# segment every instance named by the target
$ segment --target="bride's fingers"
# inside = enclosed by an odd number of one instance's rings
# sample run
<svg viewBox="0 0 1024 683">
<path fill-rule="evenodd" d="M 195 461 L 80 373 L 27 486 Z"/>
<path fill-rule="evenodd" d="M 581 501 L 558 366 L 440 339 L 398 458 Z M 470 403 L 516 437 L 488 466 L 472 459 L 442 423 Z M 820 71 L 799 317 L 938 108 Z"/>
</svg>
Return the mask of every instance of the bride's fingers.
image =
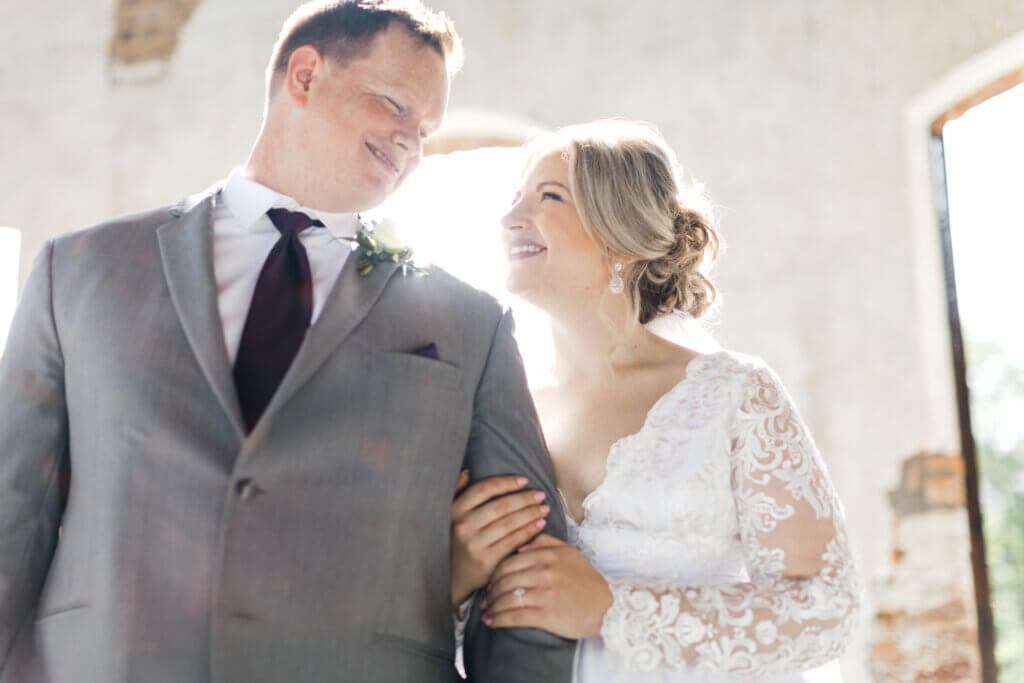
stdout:
<svg viewBox="0 0 1024 683">
<path fill-rule="evenodd" d="M 536 551 L 511 555 L 500 562 L 494 572 L 488 585 L 488 592 L 501 579 L 508 575 L 536 568 L 541 569 L 550 564 L 551 558 L 546 554 L 552 551 Z"/>
<path fill-rule="evenodd" d="M 462 491 L 466 486 L 469 482 L 469 470 L 461 470 L 456 485 L 456 495 L 462 492 Z"/>
<path fill-rule="evenodd" d="M 507 592 L 495 598 L 488 597 L 485 614 L 493 619 L 498 617 L 503 613 L 520 609 L 529 608 L 540 609 L 544 607 L 551 598 L 551 590 L 544 588 L 535 587 L 526 589 L 518 595 L 513 591 Z"/>
<path fill-rule="evenodd" d="M 542 517 L 531 523 L 529 521 L 518 529 L 502 538 L 493 545 L 492 549 L 496 555 L 503 558 L 513 553 L 516 549 L 521 547 L 535 538 L 543 527 L 546 526 L 546 519 Z"/>
<path fill-rule="evenodd" d="M 534 524 L 536 519 L 541 518 L 547 514 L 541 508 L 536 492 L 527 491 L 504 496 L 473 509 L 459 517 L 453 514 L 452 523 L 452 537 L 462 545 L 468 548 L 471 554 L 480 557 L 485 556 L 484 560 L 492 569 L 510 550 L 499 553 L 494 547 L 495 543 L 501 539 L 503 535 L 518 529 L 521 523 Z M 482 532 L 485 527 L 514 513 L 524 513 L 508 519 L 505 525 L 492 528 L 486 537 Z M 534 526 L 532 530 L 535 534 L 541 527 Z"/>
<path fill-rule="evenodd" d="M 549 506 L 538 504 L 531 499 L 530 503 L 491 522 L 479 530 L 479 542 L 486 547 L 493 546 L 510 535 L 515 534 L 524 528 L 532 529 L 534 535 L 541 530 L 546 524 L 545 518 L 550 511 Z M 528 540 L 533 536 L 528 536 L 524 540 Z M 496 505 L 496 502 L 489 505 Z"/>
<path fill-rule="evenodd" d="M 506 494 L 523 488 L 529 482 L 525 477 L 512 475 L 486 478 L 467 487 L 453 502 L 452 511 L 453 520 L 460 519 L 470 511 L 492 498 Z"/>
<path fill-rule="evenodd" d="M 518 547 L 518 552 L 524 552 L 533 550 L 537 550 L 545 548 L 553 548 L 566 545 L 566 543 L 546 533 L 539 535 L 528 544 Z"/>
<path fill-rule="evenodd" d="M 457 519 L 453 517 L 453 521 L 460 522 L 475 530 L 481 530 L 509 515 L 525 509 L 532 508 L 537 511 L 544 499 L 544 493 L 535 491 L 528 490 L 509 494 L 496 499 L 487 501 L 463 514 Z M 494 538 L 483 545 L 488 546 L 498 539 Z"/>
<path fill-rule="evenodd" d="M 542 587 L 542 577 L 540 571 L 534 568 L 509 574 L 493 582 L 487 587 L 486 598 L 486 605 L 481 605 L 485 610 L 487 605 L 498 603 L 501 599 L 509 594 L 513 594 L 516 589 L 523 589 L 527 590 Z"/>
<path fill-rule="evenodd" d="M 484 624 L 491 628 L 508 628 L 512 627 L 527 628 L 541 628 L 546 624 L 543 618 L 544 612 L 538 608 L 525 607 L 511 610 L 503 612 L 492 617 L 485 615 L 483 618 Z"/>
</svg>

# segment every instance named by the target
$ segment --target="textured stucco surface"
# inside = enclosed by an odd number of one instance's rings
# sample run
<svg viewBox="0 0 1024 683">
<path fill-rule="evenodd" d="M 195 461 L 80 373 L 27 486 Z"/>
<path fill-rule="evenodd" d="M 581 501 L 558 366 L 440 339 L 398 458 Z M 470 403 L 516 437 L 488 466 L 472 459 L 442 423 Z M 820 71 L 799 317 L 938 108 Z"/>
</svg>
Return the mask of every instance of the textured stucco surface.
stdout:
<svg viewBox="0 0 1024 683">
<path fill-rule="evenodd" d="M 453 89 L 452 110 L 488 111 L 551 126 L 614 115 L 646 119 L 660 126 L 686 166 L 724 208 L 723 232 L 730 246 L 718 271 L 724 306 L 717 332 L 727 346 L 764 357 L 781 375 L 810 424 L 844 498 L 867 583 L 889 562 L 891 515 L 884 493 L 895 486 L 901 459 L 919 450 L 958 451 L 952 385 L 947 360 L 921 351 L 949 333 L 920 307 L 941 303 L 941 281 L 920 275 L 920 261 L 935 257 L 910 232 L 905 111 L 913 98 L 950 69 L 1024 29 L 1024 0 L 846 0 L 806 0 L 699 2 L 692 0 L 434 0 L 453 16 L 466 42 L 467 62 Z M 276 30 L 295 3 L 282 0 L 203 0 L 185 28 L 167 75 L 157 82 L 114 86 L 105 60 L 113 13 L 113 0 L 45 0 L 41 3 L 4 2 L 0 33 L 0 223 L 23 230 L 21 278 L 44 239 L 112 216 L 175 200 L 211 184 L 244 159 L 261 122 L 262 73 Z M 864 680 L 865 647 L 843 662 L 850 681 Z M 945 395 L 923 396 L 934 385 Z"/>
</svg>

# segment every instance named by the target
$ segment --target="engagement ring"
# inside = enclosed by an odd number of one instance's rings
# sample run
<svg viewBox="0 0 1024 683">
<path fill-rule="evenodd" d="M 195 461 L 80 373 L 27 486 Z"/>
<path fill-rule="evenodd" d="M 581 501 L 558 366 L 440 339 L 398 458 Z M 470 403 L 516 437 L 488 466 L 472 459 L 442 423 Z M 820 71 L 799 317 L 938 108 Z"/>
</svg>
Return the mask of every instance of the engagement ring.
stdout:
<svg viewBox="0 0 1024 683">
<path fill-rule="evenodd" d="M 518 598 L 520 607 L 525 607 L 525 603 L 523 597 L 526 593 L 526 589 L 519 587 L 521 588 L 517 588 L 512 592 Z"/>
</svg>

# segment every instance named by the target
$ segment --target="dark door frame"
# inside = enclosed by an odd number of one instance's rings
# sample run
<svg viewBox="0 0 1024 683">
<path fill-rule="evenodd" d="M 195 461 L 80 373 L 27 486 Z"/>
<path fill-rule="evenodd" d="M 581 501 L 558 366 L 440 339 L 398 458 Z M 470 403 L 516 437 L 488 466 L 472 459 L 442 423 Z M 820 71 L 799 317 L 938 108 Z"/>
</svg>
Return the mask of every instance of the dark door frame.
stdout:
<svg viewBox="0 0 1024 683">
<path fill-rule="evenodd" d="M 969 388 L 967 382 L 965 356 L 957 293 L 951 236 L 944 145 L 941 129 L 933 126 L 930 144 L 930 162 L 934 202 L 939 231 L 945 278 L 945 294 L 949 324 L 962 456 L 965 466 L 966 499 L 971 543 L 971 560 L 974 582 L 974 594 L 977 610 L 978 641 L 980 653 L 983 683 L 997 683 L 998 671 L 995 656 L 995 635 L 979 490 L 979 478 L 976 447 L 971 422 Z"/>
</svg>

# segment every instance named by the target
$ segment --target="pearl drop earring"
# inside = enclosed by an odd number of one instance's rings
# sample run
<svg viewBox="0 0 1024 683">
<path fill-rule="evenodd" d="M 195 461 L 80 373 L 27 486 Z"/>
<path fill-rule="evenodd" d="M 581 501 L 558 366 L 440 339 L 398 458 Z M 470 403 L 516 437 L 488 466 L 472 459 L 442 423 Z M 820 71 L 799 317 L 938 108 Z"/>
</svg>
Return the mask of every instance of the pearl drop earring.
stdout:
<svg viewBox="0 0 1024 683">
<path fill-rule="evenodd" d="M 614 266 L 614 274 L 611 279 L 608 286 L 609 291 L 614 294 L 621 294 L 624 289 L 624 282 L 621 274 L 623 267 L 622 262 L 616 262 Z"/>
</svg>

